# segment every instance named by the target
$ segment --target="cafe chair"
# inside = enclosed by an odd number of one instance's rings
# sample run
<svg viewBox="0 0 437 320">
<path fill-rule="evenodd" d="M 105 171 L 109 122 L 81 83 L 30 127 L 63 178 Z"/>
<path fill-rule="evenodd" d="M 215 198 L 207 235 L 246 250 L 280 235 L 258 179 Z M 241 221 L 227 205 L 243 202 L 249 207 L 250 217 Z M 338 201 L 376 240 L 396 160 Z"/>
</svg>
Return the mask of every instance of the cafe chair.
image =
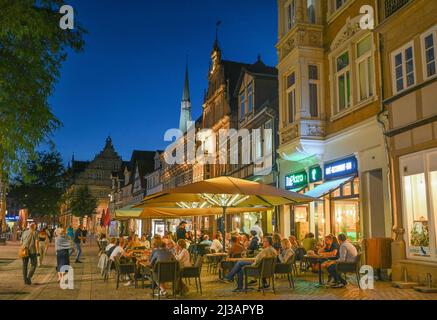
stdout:
<svg viewBox="0 0 437 320">
<path fill-rule="evenodd" d="M 355 257 L 355 261 L 351 263 L 344 262 L 340 262 L 336 264 L 336 267 L 337 273 L 346 275 L 347 274 L 355 274 L 356 276 L 358 286 L 361 290 L 360 282 L 361 276 L 360 277 L 361 259 L 362 253 L 357 253 L 359 254 Z"/>
<path fill-rule="evenodd" d="M 185 278 L 187 280 L 194 278 L 195 280 L 197 294 L 199 291 L 199 287 L 201 296 L 203 294 L 202 290 L 201 281 L 201 273 L 203 261 L 203 257 L 202 256 L 198 256 L 196 261 L 193 267 L 185 267 L 181 269 L 180 276 L 181 278 Z"/>
<path fill-rule="evenodd" d="M 294 266 L 296 257 L 297 256 L 293 255 L 284 263 L 276 263 L 275 266 L 275 274 L 278 275 L 286 275 L 288 280 L 290 289 L 295 289 L 293 276 Z"/>
<path fill-rule="evenodd" d="M 253 277 L 258 279 L 259 289 L 262 289 L 263 295 L 265 294 L 265 289 L 263 284 L 262 286 L 262 279 L 271 280 L 273 292 L 275 293 L 275 273 L 276 257 L 274 258 L 263 258 L 257 265 L 253 265 L 243 266 L 243 270 L 245 282 L 245 289 L 247 293 L 248 287 L 248 277 Z"/>
<path fill-rule="evenodd" d="M 121 262 L 120 258 L 116 257 L 114 261 L 115 265 L 116 273 L 116 289 L 120 288 L 119 287 L 120 277 L 126 275 L 130 276 L 131 274 L 135 274 L 135 265 L 132 261 L 128 262 Z"/>
<path fill-rule="evenodd" d="M 172 287 L 173 297 L 175 297 L 176 290 L 176 286 L 178 279 L 179 265 L 179 261 L 172 261 L 168 262 L 158 262 L 154 265 L 152 275 L 152 294 L 154 300 L 155 294 L 155 289 L 158 283 L 158 298 L 160 301 L 161 295 L 161 291 L 159 287 L 159 283 L 172 283 Z"/>
</svg>

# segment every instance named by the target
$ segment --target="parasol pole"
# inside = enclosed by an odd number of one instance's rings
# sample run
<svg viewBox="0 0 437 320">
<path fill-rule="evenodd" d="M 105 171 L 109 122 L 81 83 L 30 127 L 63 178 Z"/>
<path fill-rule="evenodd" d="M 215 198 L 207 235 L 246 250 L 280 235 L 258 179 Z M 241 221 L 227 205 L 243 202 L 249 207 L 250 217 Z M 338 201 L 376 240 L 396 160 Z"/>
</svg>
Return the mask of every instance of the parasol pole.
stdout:
<svg viewBox="0 0 437 320">
<path fill-rule="evenodd" d="M 223 228 L 224 234 L 222 235 L 223 239 L 222 242 L 223 240 L 223 251 L 225 254 L 226 250 L 226 245 L 225 247 L 226 243 L 226 208 L 228 207 L 224 206 L 222 207 L 223 211 Z"/>
</svg>

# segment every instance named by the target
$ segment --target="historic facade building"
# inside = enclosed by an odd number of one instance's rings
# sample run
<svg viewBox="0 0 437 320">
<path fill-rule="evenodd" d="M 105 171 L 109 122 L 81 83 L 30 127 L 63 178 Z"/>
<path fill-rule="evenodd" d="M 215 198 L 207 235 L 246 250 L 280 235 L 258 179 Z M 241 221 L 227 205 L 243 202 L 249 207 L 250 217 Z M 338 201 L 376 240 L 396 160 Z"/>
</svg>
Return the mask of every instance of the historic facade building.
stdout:
<svg viewBox="0 0 437 320">
<path fill-rule="evenodd" d="M 112 172 L 120 170 L 122 163 L 122 159 L 115 150 L 110 137 L 108 137 L 102 151 L 91 161 L 78 161 L 73 158 L 70 166 L 67 171 L 69 178 L 69 187 L 66 193 L 73 194 L 75 189 L 79 187 L 88 186 L 92 194 L 98 201 L 98 206 L 96 210 L 96 215 L 90 219 L 85 219 L 85 223 L 89 223 L 88 230 L 99 231 L 100 223 L 100 219 L 103 211 L 108 209 L 109 199 L 112 184 L 111 177 Z M 76 228 L 80 219 L 73 217 L 67 203 L 61 209 L 60 222 L 65 226 L 71 225 Z"/>
<path fill-rule="evenodd" d="M 393 214 L 393 228 L 396 238 L 392 248 L 393 280 L 403 279 L 406 270 L 410 281 L 419 281 L 424 283 L 428 272 L 437 278 L 437 101 L 436 97 L 437 87 L 437 65 L 436 61 L 437 49 L 437 2 L 424 0 L 379 0 L 380 23 L 375 32 L 380 38 L 382 54 L 381 59 L 383 77 L 382 90 L 383 107 L 380 119 L 384 123 L 390 162 L 391 183 Z"/>
<path fill-rule="evenodd" d="M 378 89 L 380 85 L 380 72 L 376 62 L 378 61 L 377 40 L 371 30 L 360 28 L 360 8 L 365 5 L 371 5 L 376 9 L 376 2 L 365 0 L 279 0 L 279 39 L 277 44 L 279 79 L 279 100 L 280 118 L 279 127 L 280 143 L 278 151 L 280 176 L 279 181 L 282 188 L 308 194 L 320 200 L 307 205 L 281 208 L 280 223 L 282 235 L 294 233 L 300 238 L 310 231 L 320 238 L 330 233 L 346 233 L 353 242 L 369 238 L 385 238 L 391 236 L 391 220 L 387 173 L 388 167 L 382 130 L 377 118 L 381 104 Z"/>
<path fill-rule="evenodd" d="M 123 162 L 120 170 L 112 172 L 111 177 L 112 181 L 110 210 L 111 216 L 114 219 L 116 210 L 139 203 L 146 196 L 148 183 L 146 177 L 155 171 L 156 151 L 146 151 L 134 150 L 132 154 L 129 162 Z M 145 232 L 150 232 L 150 221 L 137 219 L 128 219 L 130 220 L 118 222 L 113 221 L 109 231 L 112 234 L 127 234 L 132 231 L 139 235 Z"/>
</svg>

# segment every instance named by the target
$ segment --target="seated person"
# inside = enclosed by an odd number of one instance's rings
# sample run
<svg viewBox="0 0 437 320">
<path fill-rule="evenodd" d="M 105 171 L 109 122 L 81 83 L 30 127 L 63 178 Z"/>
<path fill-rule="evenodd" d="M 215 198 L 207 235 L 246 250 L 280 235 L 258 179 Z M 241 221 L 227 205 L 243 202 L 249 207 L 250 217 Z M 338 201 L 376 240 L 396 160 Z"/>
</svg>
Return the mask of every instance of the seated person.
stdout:
<svg viewBox="0 0 437 320">
<path fill-rule="evenodd" d="M 243 267 L 249 265 L 257 266 L 261 262 L 263 258 L 267 258 L 271 257 L 276 258 L 278 254 L 273 247 L 273 238 L 269 236 L 264 238 L 263 245 L 263 250 L 255 257 L 255 261 L 253 263 L 249 261 L 238 261 L 229 273 L 229 274 L 222 279 L 223 282 L 229 283 L 233 283 L 233 279 L 236 274 L 237 276 L 237 288 L 232 291 L 239 292 L 243 291 Z M 264 287 L 268 287 L 267 286 L 263 278 L 263 283 Z"/>
<path fill-rule="evenodd" d="M 307 252 L 311 250 L 315 250 L 317 242 L 316 241 L 314 234 L 310 232 L 306 235 L 304 240 L 302 242 L 302 246 L 305 250 Z"/>
<path fill-rule="evenodd" d="M 199 243 L 202 245 L 211 246 L 213 242 L 210 240 L 208 235 L 204 235 L 203 238 L 203 240 Z"/>
<path fill-rule="evenodd" d="M 150 266 L 152 270 L 156 263 L 161 262 L 168 262 L 175 261 L 175 257 L 174 256 L 166 247 L 166 246 L 165 242 L 161 240 L 157 240 L 155 243 L 156 248 L 152 253 L 149 260 Z M 167 296 L 167 290 L 165 284 L 166 283 L 160 283 L 159 286 L 161 291 L 161 295 L 166 296 Z"/>
<path fill-rule="evenodd" d="M 347 283 L 347 281 L 341 277 L 341 276 L 337 271 L 337 263 L 354 263 L 356 258 L 358 254 L 357 250 L 353 244 L 348 240 L 346 234 L 339 234 L 338 238 L 340 245 L 339 251 L 340 251 L 339 259 L 327 262 L 328 266 L 327 267 L 328 272 L 333 280 L 333 288 L 340 288 L 344 287 Z"/>
<path fill-rule="evenodd" d="M 182 268 L 191 266 L 190 258 L 190 254 L 186 248 L 186 244 L 184 239 L 180 239 L 177 243 L 175 250 L 175 256 L 176 260 L 180 263 L 180 267 Z"/>
<path fill-rule="evenodd" d="M 240 237 L 240 243 L 244 248 L 246 251 L 249 246 L 249 238 L 247 234 L 242 234 Z"/>
<path fill-rule="evenodd" d="M 147 236 L 144 234 L 143 234 L 139 242 L 140 242 L 140 246 L 147 248 L 145 249 L 148 250 L 149 250 L 151 246 L 149 240 L 147 240 Z"/>
<path fill-rule="evenodd" d="M 176 246 L 174 241 L 170 239 L 169 239 L 165 242 L 166 244 L 166 246 L 169 251 L 174 255 L 176 254 Z"/>
<path fill-rule="evenodd" d="M 251 241 L 250 239 L 249 245 L 247 249 L 247 250 L 252 251 L 258 250 L 259 249 L 259 245 L 260 239 L 258 238 L 256 230 L 251 230 L 250 232 L 252 236 Z"/>
<path fill-rule="evenodd" d="M 290 257 L 291 258 L 294 254 L 294 252 L 292 248 L 291 249 L 291 244 L 289 240 L 285 238 L 281 240 L 281 252 L 278 256 L 279 262 L 282 263 L 287 263 Z"/>
<path fill-rule="evenodd" d="M 281 249 L 281 239 L 282 239 L 280 234 L 279 233 L 275 233 L 274 235 L 273 233 L 273 246 L 275 250 L 279 253 Z"/>
<path fill-rule="evenodd" d="M 124 238 L 120 238 L 119 243 L 113 250 L 109 258 L 112 264 L 115 260 L 117 256 L 119 258 L 123 257 L 130 258 L 131 255 L 129 254 L 124 250 L 125 242 Z M 127 279 L 128 281 L 123 285 L 126 286 L 130 286 L 132 283 L 130 276 L 131 275 L 128 275 Z"/>
<path fill-rule="evenodd" d="M 329 261 L 336 260 L 339 258 L 339 247 L 337 239 L 331 234 L 330 234 L 325 237 L 324 245 L 319 249 L 318 254 L 327 259 L 322 263 L 322 268 L 327 268 L 328 265 L 329 267 Z"/>
<path fill-rule="evenodd" d="M 223 246 L 222 242 L 223 240 L 222 235 L 219 231 L 216 235 L 216 237 L 212 242 L 211 247 L 210 245 L 210 250 L 211 250 L 217 253 L 223 251 Z"/>
<path fill-rule="evenodd" d="M 234 234 L 231 238 L 231 243 L 230 247 L 228 251 L 228 254 L 230 258 L 237 257 L 241 257 L 241 255 L 245 250 L 243 246 L 239 243 L 239 237 L 235 235 Z"/>
<path fill-rule="evenodd" d="M 108 244 L 109 243 L 107 238 L 106 237 L 106 236 L 103 232 L 100 236 L 98 241 L 99 243 L 100 248 L 105 248 Z"/>
<path fill-rule="evenodd" d="M 109 244 L 105 247 L 105 251 L 108 256 L 110 256 L 112 252 L 112 250 L 114 250 L 117 245 L 117 240 L 116 238 L 112 238 Z"/>
</svg>

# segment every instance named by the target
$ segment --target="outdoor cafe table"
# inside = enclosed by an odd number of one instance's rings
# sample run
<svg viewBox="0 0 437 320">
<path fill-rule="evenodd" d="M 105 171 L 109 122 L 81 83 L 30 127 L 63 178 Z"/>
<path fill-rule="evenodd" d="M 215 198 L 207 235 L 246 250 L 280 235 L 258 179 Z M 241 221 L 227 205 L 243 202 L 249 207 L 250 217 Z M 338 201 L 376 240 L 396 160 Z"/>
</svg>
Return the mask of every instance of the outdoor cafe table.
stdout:
<svg viewBox="0 0 437 320">
<path fill-rule="evenodd" d="M 321 287 L 324 286 L 323 280 L 322 277 L 322 270 L 321 266 L 323 262 L 327 260 L 327 258 L 320 255 L 310 255 L 306 254 L 308 255 L 304 255 L 304 259 L 312 261 L 318 264 L 318 273 L 319 281 L 317 285 L 317 287 Z"/>
</svg>

